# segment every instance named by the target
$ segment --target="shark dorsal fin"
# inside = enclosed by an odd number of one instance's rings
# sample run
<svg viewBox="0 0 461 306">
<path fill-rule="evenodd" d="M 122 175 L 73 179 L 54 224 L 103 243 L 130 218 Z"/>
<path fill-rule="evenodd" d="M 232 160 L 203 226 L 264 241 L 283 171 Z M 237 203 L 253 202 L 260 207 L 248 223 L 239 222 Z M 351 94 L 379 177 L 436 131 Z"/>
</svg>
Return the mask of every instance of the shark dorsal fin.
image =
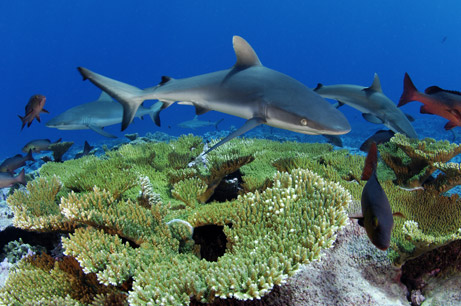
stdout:
<svg viewBox="0 0 461 306">
<path fill-rule="evenodd" d="M 363 89 L 366 93 L 370 94 L 374 92 L 378 92 L 382 93 L 382 91 L 379 77 L 378 77 L 377 73 L 375 73 L 373 82 L 371 86 Z"/>
<path fill-rule="evenodd" d="M 233 46 L 237 59 L 236 63 L 234 67 L 245 68 L 253 66 L 262 66 L 262 65 L 257 55 L 253 49 L 248 42 L 239 36 L 233 36 Z"/>
<path fill-rule="evenodd" d="M 109 95 L 104 91 L 102 91 L 100 96 L 99 97 L 97 101 L 113 101 L 112 97 Z"/>
<path fill-rule="evenodd" d="M 382 93 L 382 90 L 379 77 L 378 76 L 376 72 L 374 75 L 374 79 L 372 85 L 366 89 L 368 90 Z"/>
</svg>

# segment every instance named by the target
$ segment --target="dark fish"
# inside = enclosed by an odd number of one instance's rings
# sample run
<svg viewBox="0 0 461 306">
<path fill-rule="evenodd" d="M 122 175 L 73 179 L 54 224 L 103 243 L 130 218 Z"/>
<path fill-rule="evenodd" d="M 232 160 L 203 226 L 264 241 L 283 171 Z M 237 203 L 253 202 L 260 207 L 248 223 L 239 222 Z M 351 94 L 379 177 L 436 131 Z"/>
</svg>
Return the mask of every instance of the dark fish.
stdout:
<svg viewBox="0 0 461 306">
<path fill-rule="evenodd" d="M 364 152 L 368 152 L 371 145 L 374 141 L 377 145 L 388 142 L 395 134 L 393 131 L 389 130 L 380 130 L 370 137 L 360 146 L 360 150 Z"/>
<path fill-rule="evenodd" d="M 457 126 L 461 126 L 461 93 L 456 91 L 446 90 L 436 86 L 427 87 L 424 94 L 418 91 L 407 73 L 405 73 L 404 82 L 404 89 L 399 102 L 398 107 L 402 106 L 412 101 L 418 101 L 424 104 L 420 109 L 420 113 L 425 114 L 434 114 L 449 120 L 449 122 L 444 126 L 445 130 L 449 130 Z"/>
<path fill-rule="evenodd" d="M 12 157 L 5 159 L 0 166 L 0 172 L 7 172 L 14 173 L 14 169 L 15 170 L 25 165 L 27 160 L 28 161 L 35 161 L 35 160 L 32 156 L 32 152 L 33 151 L 29 150 L 28 154 L 24 156 L 23 157 L 20 153 Z"/>
<path fill-rule="evenodd" d="M 32 152 L 37 153 L 43 151 L 52 151 L 49 147 L 52 143 L 49 139 L 36 139 L 38 140 L 33 140 L 26 144 L 22 149 L 23 152 L 27 152 L 31 150 Z M 58 143 L 63 139 L 60 138 L 60 139 L 53 143 Z"/>
<path fill-rule="evenodd" d="M 0 188 L 4 188 L 13 186 L 14 184 L 19 183 L 23 185 L 26 185 L 25 176 L 25 171 L 24 169 L 16 176 L 8 172 L 1 172 L 0 175 Z"/>
<path fill-rule="evenodd" d="M 445 43 L 446 39 L 447 41 L 447 36 L 444 36 L 441 41 L 442 44 Z"/>
<path fill-rule="evenodd" d="M 79 153 L 76 154 L 74 158 L 76 159 L 84 156 L 89 154 L 90 152 L 94 147 L 94 146 L 89 145 L 89 144 L 86 140 L 84 144 L 83 152 Z"/>
<path fill-rule="evenodd" d="M 338 135 L 323 135 L 326 139 L 328 143 L 332 144 L 339 147 L 343 147 L 343 145 L 341 137 Z"/>
<path fill-rule="evenodd" d="M 393 226 L 393 214 L 389 202 L 385 193 L 377 179 L 376 173 L 377 163 L 377 148 L 376 143 L 372 143 L 369 150 L 362 176 L 362 180 L 368 180 L 363 189 L 361 203 L 362 215 L 352 217 L 358 219 L 358 224 L 364 227 L 370 240 L 375 246 L 381 250 L 385 250 L 390 246 L 391 233 Z"/>
<path fill-rule="evenodd" d="M 21 120 L 22 121 L 22 125 L 21 130 L 23 129 L 26 123 L 29 128 L 31 124 L 34 119 L 37 119 L 38 122 L 40 122 L 40 113 L 42 112 L 49 113 L 47 110 L 43 108 L 44 106 L 46 101 L 46 97 L 42 95 L 37 94 L 32 96 L 25 107 L 25 115 L 24 117 L 18 116 Z"/>
</svg>

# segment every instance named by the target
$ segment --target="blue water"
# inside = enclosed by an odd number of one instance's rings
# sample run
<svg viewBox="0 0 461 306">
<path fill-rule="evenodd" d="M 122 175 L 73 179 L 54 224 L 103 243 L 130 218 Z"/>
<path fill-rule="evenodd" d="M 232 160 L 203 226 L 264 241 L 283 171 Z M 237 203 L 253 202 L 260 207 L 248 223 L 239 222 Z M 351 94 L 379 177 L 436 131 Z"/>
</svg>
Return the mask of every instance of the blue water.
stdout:
<svg viewBox="0 0 461 306">
<path fill-rule="evenodd" d="M 433 84 L 448 89 L 461 90 L 460 76 L 461 22 L 459 1 L 368 1 L 225 1 L 70 1 L 55 0 L 51 1 L 0 1 L 0 44 L 1 100 L 2 110 L 0 159 L 19 153 L 24 144 L 35 138 L 64 139 L 82 147 L 84 140 L 95 143 L 106 139 L 90 130 L 64 131 L 48 128 L 43 123 L 71 107 L 95 100 L 101 92 L 88 81 L 84 82 L 75 67 L 82 66 L 102 74 L 142 88 L 157 85 L 162 75 L 180 78 L 228 68 L 235 63 L 231 40 L 233 35 L 241 35 L 252 45 L 264 65 L 290 75 L 312 88 L 319 82 L 326 84 L 346 83 L 370 86 L 375 71 L 379 74 L 384 93 L 397 103 L 402 91 L 403 75 L 407 71 L 420 91 Z M 162 112 L 162 127 L 156 127 L 150 119 L 142 121 L 138 119 L 127 129 L 127 133 L 141 133 L 160 131 L 174 135 L 191 132 L 179 128 L 174 124 L 194 117 L 194 107 L 175 105 Z M 443 129 L 446 119 L 419 113 L 420 102 L 413 102 L 402 108 L 416 118 L 414 125 L 419 135 L 451 139 L 452 135 Z M 30 128 L 20 131 L 21 123 L 17 115 L 24 115 L 24 108 L 30 96 L 38 93 L 48 98 L 45 107 L 51 114 L 41 114 L 42 122 L 33 122 Z M 361 142 L 382 126 L 366 123 L 358 111 L 346 106 L 342 108 L 354 129 L 349 136 Z M 220 127 L 240 126 L 244 120 L 216 112 L 209 112 L 201 117 L 202 121 L 226 118 Z M 105 129 L 110 132 L 122 137 L 119 124 Z"/>
</svg>

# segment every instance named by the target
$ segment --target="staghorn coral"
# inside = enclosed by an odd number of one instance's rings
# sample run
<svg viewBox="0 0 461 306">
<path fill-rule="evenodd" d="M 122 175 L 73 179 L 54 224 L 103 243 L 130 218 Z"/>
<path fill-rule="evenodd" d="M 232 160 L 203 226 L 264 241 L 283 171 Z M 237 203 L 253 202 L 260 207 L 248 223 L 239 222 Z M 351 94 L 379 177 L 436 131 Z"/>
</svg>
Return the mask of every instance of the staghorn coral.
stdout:
<svg viewBox="0 0 461 306">
<path fill-rule="evenodd" d="M 389 142 L 379 146 L 381 157 L 386 164 L 394 171 L 396 178 L 396 184 L 407 187 L 413 187 L 424 186 L 433 189 L 439 193 L 450 189 L 457 185 L 457 181 L 453 179 L 453 175 L 457 177 L 457 173 L 453 171 L 449 171 L 439 174 L 436 180 L 432 181 L 427 181 L 437 169 L 446 170 L 444 164 L 457 155 L 461 153 L 461 145 L 452 144 L 447 141 L 439 141 L 429 138 L 422 140 L 410 139 L 402 134 L 397 133 Z"/>
</svg>

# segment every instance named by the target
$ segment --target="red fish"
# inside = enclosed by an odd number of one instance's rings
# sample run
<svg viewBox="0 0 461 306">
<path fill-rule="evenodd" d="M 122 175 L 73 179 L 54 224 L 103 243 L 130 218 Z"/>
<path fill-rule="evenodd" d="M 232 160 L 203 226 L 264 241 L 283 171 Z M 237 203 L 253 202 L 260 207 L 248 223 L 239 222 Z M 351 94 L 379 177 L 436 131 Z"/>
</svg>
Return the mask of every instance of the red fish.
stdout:
<svg viewBox="0 0 461 306">
<path fill-rule="evenodd" d="M 33 95 L 29 100 L 25 108 L 25 115 L 24 117 L 18 116 L 21 120 L 22 121 L 22 125 L 21 130 L 23 129 L 26 123 L 29 128 L 32 122 L 35 118 L 36 118 L 39 123 L 40 121 L 40 114 L 41 112 L 50 113 L 45 109 L 43 108 L 45 104 L 46 100 L 46 97 L 42 95 L 36 94 L 38 95 Z"/>
<path fill-rule="evenodd" d="M 436 86 L 427 87 L 424 94 L 418 91 L 407 73 L 405 73 L 404 82 L 404 89 L 398 105 L 398 107 L 402 106 L 411 101 L 419 101 L 424 104 L 420 109 L 420 113 L 425 114 L 434 114 L 440 116 L 449 120 L 449 122 L 444 126 L 445 130 L 449 130 L 457 126 L 461 126 L 461 93 L 456 91 L 446 90 Z"/>
</svg>

